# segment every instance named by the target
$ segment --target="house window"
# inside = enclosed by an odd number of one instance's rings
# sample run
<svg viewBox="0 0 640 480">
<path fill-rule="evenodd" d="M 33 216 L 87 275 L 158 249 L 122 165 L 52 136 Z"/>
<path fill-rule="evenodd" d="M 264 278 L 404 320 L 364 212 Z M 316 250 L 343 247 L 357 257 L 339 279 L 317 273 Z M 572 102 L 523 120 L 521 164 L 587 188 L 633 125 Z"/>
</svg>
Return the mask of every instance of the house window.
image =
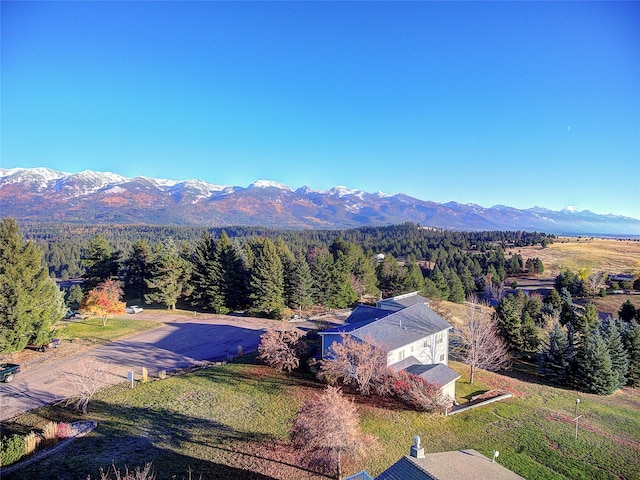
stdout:
<svg viewBox="0 0 640 480">
<path fill-rule="evenodd" d="M 444 353 L 440 355 L 440 360 L 438 361 L 443 362 L 444 362 L 445 358 L 445 354 Z"/>
<path fill-rule="evenodd" d="M 443 342 L 443 335 L 442 333 L 438 333 L 436 339 L 436 343 L 439 344 Z"/>
<path fill-rule="evenodd" d="M 404 350 L 401 350 L 399 353 L 399 360 L 403 360 L 405 355 L 404 352 Z"/>
<path fill-rule="evenodd" d="M 423 348 L 429 348 L 429 340 L 424 340 L 423 344 Z"/>
</svg>

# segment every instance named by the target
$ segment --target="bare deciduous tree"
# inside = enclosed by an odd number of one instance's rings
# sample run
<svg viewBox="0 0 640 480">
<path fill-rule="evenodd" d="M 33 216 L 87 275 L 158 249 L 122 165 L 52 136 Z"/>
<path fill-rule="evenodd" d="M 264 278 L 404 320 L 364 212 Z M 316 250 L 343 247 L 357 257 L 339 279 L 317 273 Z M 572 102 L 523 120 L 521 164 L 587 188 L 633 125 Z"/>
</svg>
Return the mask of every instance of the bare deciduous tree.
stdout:
<svg viewBox="0 0 640 480">
<path fill-rule="evenodd" d="M 470 366 L 470 384 L 474 382 L 475 373 L 477 368 L 493 371 L 508 367 L 510 360 L 507 346 L 500 336 L 496 323 L 487 305 L 479 302 L 477 296 L 473 295 L 468 298 L 468 307 L 457 330 L 453 335 L 458 344 L 454 349 L 466 365 Z"/>
<path fill-rule="evenodd" d="M 356 384 L 360 393 L 367 396 L 377 383 L 385 384 L 378 381 L 387 375 L 387 356 L 385 351 L 371 338 L 358 339 L 351 335 L 341 334 L 341 341 L 332 343 L 327 356 L 322 362 L 321 369 L 322 374 L 331 384 L 340 381 L 346 384 Z"/>
<path fill-rule="evenodd" d="M 604 288 L 606 284 L 607 275 L 603 272 L 594 272 L 589 275 L 586 279 L 586 283 L 592 296 L 596 296 L 600 291 L 600 290 Z"/>
<path fill-rule="evenodd" d="M 73 393 L 66 401 L 67 404 L 74 404 L 75 408 L 80 408 L 83 414 L 87 413 L 88 404 L 92 397 L 100 390 L 104 388 L 108 385 L 107 379 L 109 374 L 109 364 L 104 362 L 98 361 L 94 356 L 80 360 L 74 367 L 62 373 L 68 385 L 68 389 Z"/>
<path fill-rule="evenodd" d="M 265 361 L 269 365 L 281 371 L 288 371 L 290 372 L 299 366 L 299 359 L 296 350 L 296 345 L 300 337 L 300 331 L 292 329 L 278 330 L 274 328 L 269 328 L 261 337 L 261 341 L 258 348 L 259 354 L 259 358 Z"/>
<path fill-rule="evenodd" d="M 361 433 L 359 425 L 359 416 L 355 404 L 344 397 L 340 389 L 336 387 L 328 386 L 324 392 L 309 399 L 304 403 L 294 422 L 290 435 L 294 447 L 304 450 L 311 462 L 337 473 L 338 478 L 342 478 L 342 462 L 345 456 L 353 458 L 363 453 L 361 446 L 366 439 Z"/>
</svg>

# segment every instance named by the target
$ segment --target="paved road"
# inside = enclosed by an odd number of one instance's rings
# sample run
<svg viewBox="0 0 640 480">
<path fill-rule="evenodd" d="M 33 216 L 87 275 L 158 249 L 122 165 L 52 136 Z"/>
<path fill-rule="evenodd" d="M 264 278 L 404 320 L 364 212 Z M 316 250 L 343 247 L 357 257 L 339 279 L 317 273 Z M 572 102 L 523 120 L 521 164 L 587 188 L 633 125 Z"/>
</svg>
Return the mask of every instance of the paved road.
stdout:
<svg viewBox="0 0 640 480">
<path fill-rule="evenodd" d="M 136 379 L 140 377 L 142 367 L 146 367 L 151 376 L 162 370 L 170 371 L 202 362 L 224 360 L 237 354 L 238 345 L 242 346 L 244 353 L 256 350 L 259 343 L 259 337 L 267 326 L 274 325 L 273 321 L 261 319 L 225 316 L 206 316 L 194 318 L 145 313 L 135 316 L 140 319 L 162 321 L 163 325 L 159 328 L 102 346 L 92 348 L 64 358 L 58 358 L 27 367 L 10 384 L 0 383 L 0 422 L 12 418 L 18 414 L 71 396 L 62 374 L 84 358 L 91 357 L 110 364 L 113 372 L 108 381 L 113 384 L 126 381 L 128 370 L 134 371 Z"/>
</svg>

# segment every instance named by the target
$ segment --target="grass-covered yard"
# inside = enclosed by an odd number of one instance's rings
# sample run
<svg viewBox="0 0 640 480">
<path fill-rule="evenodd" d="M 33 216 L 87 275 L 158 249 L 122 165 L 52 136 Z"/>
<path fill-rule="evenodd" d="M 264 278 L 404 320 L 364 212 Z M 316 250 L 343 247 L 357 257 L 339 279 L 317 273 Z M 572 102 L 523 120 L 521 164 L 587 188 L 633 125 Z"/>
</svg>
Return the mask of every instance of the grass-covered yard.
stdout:
<svg viewBox="0 0 640 480">
<path fill-rule="evenodd" d="M 81 320 L 76 320 L 68 323 L 57 329 L 56 335 L 66 341 L 80 340 L 94 344 L 102 344 L 159 327 L 163 323 L 121 317 L 109 318 L 105 326 L 102 326 L 102 320 L 98 317 L 94 317 Z"/>
<path fill-rule="evenodd" d="M 287 445 L 288 429 L 302 401 L 323 386 L 305 377 L 282 374 L 256 363 L 250 355 L 240 363 L 229 364 L 141 385 L 132 390 L 123 385 L 103 391 L 90 406 L 88 417 L 98 421 L 98 429 L 50 457 L 7 476 L 16 479 L 55 478 L 76 479 L 97 478 L 99 466 L 108 467 L 114 461 L 120 467 L 141 465 L 152 460 L 159 479 L 188 478 L 190 469 L 194 478 L 213 479 L 290 479 L 323 478 L 300 467 L 299 457 Z M 473 448 L 490 457 L 494 450 L 500 450 L 499 462 L 527 479 L 635 479 L 640 473 L 640 392 L 636 389 L 624 389 L 609 397 L 599 397 L 525 382 L 506 376 L 480 372 L 476 386 L 472 386 L 465 380 L 468 370 L 464 365 L 451 363 L 462 374 L 458 394 L 460 399 L 488 389 L 499 388 L 512 392 L 515 397 L 449 417 L 428 415 L 409 411 L 396 404 L 379 402 L 369 398 L 353 397 L 360 411 L 362 429 L 376 438 L 367 456 L 357 465 L 350 466 L 350 474 L 364 467 L 375 476 L 407 452 L 414 435 L 420 435 L 426 452 Z M 15 425 L 3 425 L 3 431 L 27 431 L 50 420 L 74 421 L 80 417 L 58 407 L 47 407 L 23 416 Z M 583 415 L 576 441 L 573 419 L 576 397 L 580 397 L 579 413 Z"/>
</svg>

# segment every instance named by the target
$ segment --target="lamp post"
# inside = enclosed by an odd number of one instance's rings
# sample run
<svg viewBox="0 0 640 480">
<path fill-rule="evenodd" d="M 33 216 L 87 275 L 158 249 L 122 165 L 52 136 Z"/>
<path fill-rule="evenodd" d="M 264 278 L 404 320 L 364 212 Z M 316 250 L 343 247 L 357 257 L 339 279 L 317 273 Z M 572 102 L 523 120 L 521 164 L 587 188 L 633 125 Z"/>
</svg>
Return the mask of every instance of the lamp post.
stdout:
<svg viewBox="0 0 640 480">
<path fill-rule="evenodd" d="M 575 415 L 573 416 L 577 417 L 578 408 L 579 402 L 580 404 L 580 399 L 578 398 L 576 398 L 575 403 L 575 413 L 574 411 Z"/>
<path fill-rule="evenodd" d="M 580 402 L 580 398 L 576 398 L 575 409 L 575 417 L 573 421 L 575 421 L 575 438 L 577 441 L 578 431 L 578 421 L 581 416 L 582 418 L 582 414 L 578 416 L 578 406 Z"/>
</svg>

